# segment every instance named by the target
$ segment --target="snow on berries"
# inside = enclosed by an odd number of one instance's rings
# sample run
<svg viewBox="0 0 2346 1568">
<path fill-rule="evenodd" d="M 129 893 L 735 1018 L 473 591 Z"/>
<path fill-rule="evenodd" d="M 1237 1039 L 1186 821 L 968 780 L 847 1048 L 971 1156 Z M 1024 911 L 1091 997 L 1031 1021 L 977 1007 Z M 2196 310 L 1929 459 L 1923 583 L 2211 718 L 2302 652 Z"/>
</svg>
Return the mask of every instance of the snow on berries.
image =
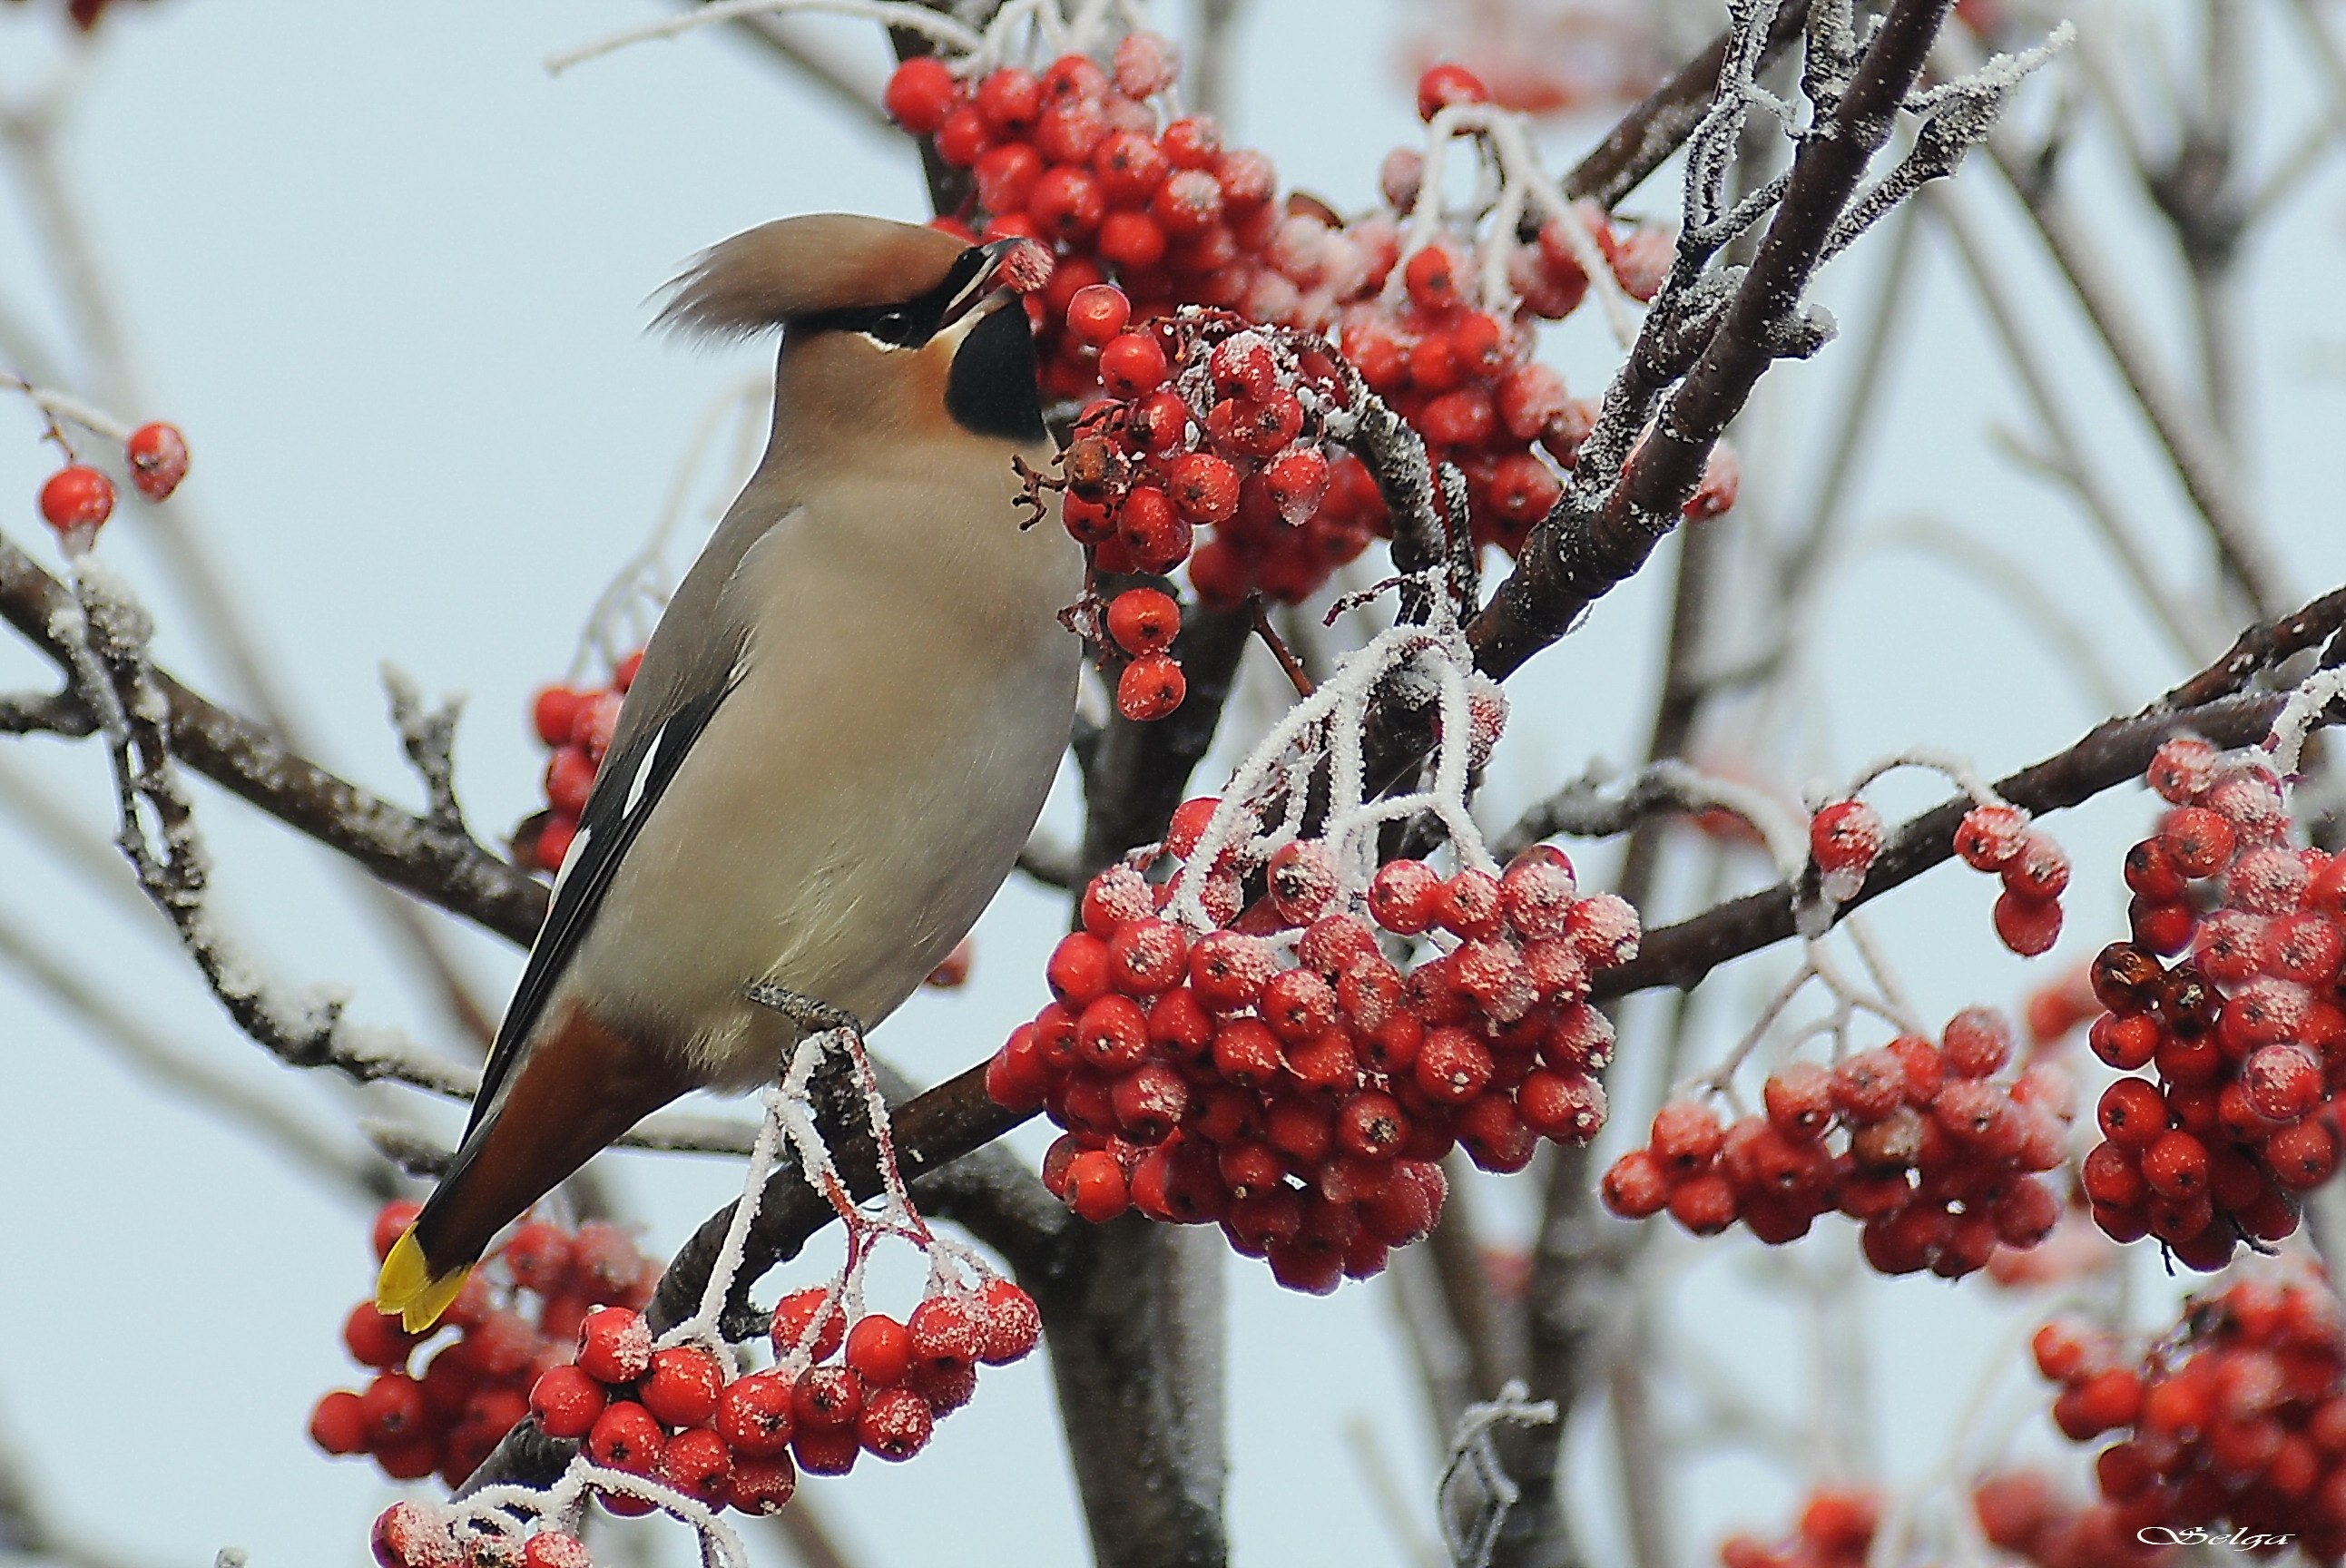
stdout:
<svg viewBox="0 0 2346 1568">
<path fill-rule="evenodd" d="M 131 430 L 108 414 L 69 397 L 36 388 L 16 377 L 0 374 L 0 383 L 26 395 L 47 424 L 46 439 L 66 456 L 66 463 L 49 474 L 37 492 L 36 505 L 44 523 L 58 535 L 68 555 L 77 555 L 89 548 L 98 529 L 112 516 L 117 498 L 116 482 L 97 467 L 79 460 L 65 432 L 69 423 L 121 445 L 123 467 L 134 487 L 150 503 L 166 500 L 187 476 L 190 453 L 183 434 L 170 423 L 153 422 Z"/>
<path fill-rule="evenodd" d="M 2057 939 L 2064 921 L 2060 896 L 2068 883 L 2070 868 L 2066 853 L 2051 836 L 2033 827 L 2027 811 L 1998 799 L 1975 804 L 1960 821 L 1952 845 L 1958 859 L 1974 870 L 2000 876 L 2003 886 L 1991 915 L 1999 940 L 2014 953 L 2030 958 L 2049 951 Z"/>
<path fill-rule="evenodd" d="M 546 810 L 526 821 L 515 836 L 515 857 L 533 870 L 557 872 L 577 831 L 578 821 L 616 730 L 619 711 L 643 656 L 638 651 L 618 661 L 607 687 L 589 687 L 558 683 L 540 688 L 532 700 L 531 719 L 534 735 L 549 751 L 542 779 L 546 803 Z"/>
<path fill-rule="evenodd" d="M 2042 1176 L 2062 1166 L 2075 1094 L 2066 1074 L 2055 1064 L 2016 1063 L 2009 1023 L 1991 1009 L 1973 1008 L 1954 1015 L 1935 1043 L 1911 1033 L 1845 1056 L 1831 1066 L 1801 1060 L 1781 1067 L 1765 1082 L 1761 1110 L 1729 1122 L 1703 1100 L 1674 1099 L 1656 1113 L 1646 1145 L 1618 1157 L 1601 1180 L 1601 1199 L 1618 1217 L 1640 1219 L 1664 1211 L 1693 1235 L 1710 1236 L 1740 1222 L 1764 1244 L 1798 1240 L 1827 1212 L 1839 1212 L 1862 1225 L 1862 1250 L 1871 1267 L 1888 1276 L 1927 1270 L 1954 1279 L 1984 1268 L 1999 1245 L 2026 1250 L 2050 1235 L 2062 1216 L 2061 1199 Z"/>
<path fill-rule="evenodd" d="M 2090 1049 L 2124 1075 L 2105 1090 L 2096 1111 L 2104 1139 L 2086 1158 L 2080 1177 L 2101 1228 L 2121 1242 L 2154 1236 L 2178 1263 L 2205 1271 L 2223 1267 L 2241 1244 L 2271 1244 L 2296 1229 L 2301 1196 L 2337 1169 L 2341 1133 L 2333 1099 L 2346 1065 L 2346 1019 L 2338 987 L 2346 949 L 2346 862 L 2290 845 L 2280 781 L 2260 762 L 2221 759 L 2206 742 L 2185 736 L 2163 744 L 2145 777 L 2170 807 L 2155 831 L 2125 856 L 2132 940 L 2109 945 L 2094 961 L 2090 981 L 2101 1011 L 2087 1033 Z"/>
<path fill-rule="evenodd" d="M 2055 1424 L 2074 1443 L 2102 1443 L 2093 1468 L 2101 1502 L 2127 1542 L 2146 1527 L 2205 1527 L 2294 1543 L 2309 1561 L 2329 1563 L 2346 1555 L 2346 1328 L 2331 1287 L 2317 1278 L 2259 1272 L 2188 1301 L 2173 1328 L 2145 1346 L 2130 1346 L 2110 1331 L 2066 1319 L 2044 1325 L 2032 1342 L 2037 1369 L 2060 1390 L 2052 1405 Z M 2092 1561 L 2116 1564 L 2157 1560 L 2121 1554 Z"/>
<path fill-rule="evenodd" d="M 1037 1346 L 1042 1321 L 1033 1298 L 959 1247 L 931 1236 L 908 1208 L 852 1225 L 849 1268 L 835 1283 L 785 1292 L 765 1321 L 772 1364 L 760 1370 L 741 1366 L 739 1347 L 693 1339 L 694 1324 L 657 1339 L 642 1311 L 659 1274 L 614 1227 L 591 1223 L 574 1232 L 530 1219 L 472 1279 L 444 1320 L 460 1330 L 416 1379 L 404 1369 L 421 1340 L 362 1303 L 346 1324 L 345 1339 L 361 1364 L 383 1369 L 365 1391 L 329 1393 L 312 1414 L 312 1438 L 331 1453 L 371 1452 L 394 1480 L 439 1471 L 452 1487 L 462 1482 L 514 1423 L 533 1415 L 547 1437 L 577 1442 L 582 1458 L 564 1480 L 518 1510 L 510 1496 L 435 1509 L 403 1502 L 382 1514 L 373 1532 L 377 1560 L 392 1568 L 513 1563 L 576 1568 L 589 1559 L 562 1522 L 575 1501 L 592 1494 L 606 1512 L 625 1515 L 699 1507 L 696 1526 L 713 1538 L 715 1513 L 774 1514 L 789 1503 L 802 1475 L 844 1475 L 865 1455 L 902 1463 L 931 1442 L 936 1423 L 971 1400 L 982 1368 L 1020 1360 Z M 914 1239 L 933 1253 L 924 1294 L 903 1319 L 864 1308 L 862 1280 L 873 1242 L 884 1234 Z M 390 1204 L 375 1224 L 380 1249 L 413 1221 L 415 1204 Z M 526 1514 L 542 1527 L 523 1537 Z"/>
<path fill-rule="evenodd" d="M 1382 866 L 1360 899 L 1347 898 L 1334 857 L 1320 840 L 1289 841 L 1268 860 L 1264 901 L 1239 925 L 1195 932 L 1164 912 L 1166 891 L 1127 865 L 1102 871 L 1082 895 L 1083 929 L 1062 941 L 1047 969 L 1054 997 L 988 1064 L 988 1093 L 1011 1109 L 1042 1108 L 1065 1131 L 1043 1163 L 1046 1185 L 1085 1218 L 1102 1223 L 1133 1208 L 1162 1223 L 1219 1224 L 1235 1251 L 1265 1258 L 1280 1284 L 1317 1294 L 1382 1270 L 1390 1248 L 1421 1238 L 1439 1217 L 1447 1187 L 1437 1162 L 1454 1145 L 1485 1170 L 1521 1170 L 1540 1139 L 1585 1145 L 1603 1125 L 1611 1027 L 1586 1001 L 1591 973 L 1634 955 L 1637 917 L 1617 898 L 1578 894 L 1568 860 L 1547 845 L 1526 850 L 1498 876 L 1471 868 L 1446 876 L 1421 860 Z M 1415 963 L 1395 963 L 1379 941 L 1440 932 L 1440 947 Z"/>
</svg>

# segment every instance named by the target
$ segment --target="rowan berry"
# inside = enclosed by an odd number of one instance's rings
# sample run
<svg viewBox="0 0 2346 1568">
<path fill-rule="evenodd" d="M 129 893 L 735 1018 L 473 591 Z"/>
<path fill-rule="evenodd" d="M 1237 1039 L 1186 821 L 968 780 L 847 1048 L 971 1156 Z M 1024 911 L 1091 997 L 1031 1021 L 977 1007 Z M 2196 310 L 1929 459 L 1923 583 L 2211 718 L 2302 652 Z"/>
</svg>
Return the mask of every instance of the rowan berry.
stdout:
<svg viewBox="0 0 2346 1568">
<path fill-rule="evenodd" d="M 721 1436 L 706 1428 L 695 1428 L 677 1433 L 668 1439 L 663 1450 L 658 1473 L 667 1486 L 704 1503 L 721 1505 L 729 1492 L 733 1457 Z"/>
<path fill-rule="evenodd" d="M 184 479 L 189 465 L 189 452 L 183 434 L 174 426 L 164 423 L 149 423 L 133 431 L 126 442 L 126 456 L 133 484 L 149 502 L 159 502 L 168 497 Z"/>
<path fill-rule="evenodd" d="M 727 1503 L 734 1510 L 751 1516 L 768 1516 L 780 1512 L 795 1494 L 797 1471 L 787 1449 L 770 1455 L 750 1458 L 738 1452 L 728 1481 Z"/>
<path fill-rule="evenodd" d="M 608 1400 L 605 1386 L 594 1376 L 576 1364 L 550 1367 L 535 1380 L 529 1395 L 529 1408 L 548 1437 L 574 1439 L 586 1437 L 607 1407 Z"/>
<path fill-rule="evenodd" d="M 666 1444 L 658 1420 L 640 1404 L 631 1400 L 613 1401 L 594 1422 L 586 1439 L 586 1450 L 596 1464 L 643 1476 L 656 1471 Z"/>
<path fill-rule="evenodd" d="M 45 522 L 62 536 L 85 531 L 94 531 L 107 521 L 114 508 L 115 494 L 111 481 L 97 470 L 83 465 L 70 465 L 53 473 L 43 484 L 37 503 Z"/>
<path fill-rule="evenodd" d="M 842 1346 L 848 1326 L 844 1312 L 828 1289 L 811 1288 L 787 1294 L 777 1302 L 771 1319 L 770 1339 L 776 1359 L 787 1366 L 799 1357 L 815 1362 L 826 1360 Z"/>
<path fill-rule="evenodd" d="M 769 1370 L 746 1375 L 727 1383 L 719 1399 L 713 1426 L 738 1456 L 746 1459 L 769 1459 L 785 1452 L 795 1428 L 795 1381 L 779 1371 Z"/>
<path fill-rule="evenodd" d="M 882 105 L 889 115 L 915 136 L 934 136 L 959 101 L 962 89 L 944 63 L 933 56 L 921 56 L 903 62 L 892 74 L 882 95 Z"/>
</svg>

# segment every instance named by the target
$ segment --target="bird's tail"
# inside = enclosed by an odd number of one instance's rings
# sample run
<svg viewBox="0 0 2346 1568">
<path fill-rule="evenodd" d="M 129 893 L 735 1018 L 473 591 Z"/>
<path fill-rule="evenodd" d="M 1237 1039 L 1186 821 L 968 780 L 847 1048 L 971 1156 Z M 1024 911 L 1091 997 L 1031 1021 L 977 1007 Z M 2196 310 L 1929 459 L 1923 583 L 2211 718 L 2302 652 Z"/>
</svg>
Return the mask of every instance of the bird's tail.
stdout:
<svg viewBox="0 0 2346 1568">
<path fill-rule="evenodd" d="M 454 1164 L 411 1227 L 387 1255 L 378 1280 L 374 1305 L 384 1313 L 398 1313 L 409 1332 L 421 1332 L 437 1320 L 461 1291 L 469 1271 L 502 1228 L 646 1115 L 693 1086 L 668 1054 L 636 1045 L 572 1006 L 522 1058 L 507 1088 L 465 1140 Z"/>
<path fill-rule="evenodd" d="M 437 1321 L 460 1293 L 474 1266 L 469 1260 L 435 1273 L 412 1226 L 398 1239 L 384 1260 L 376 1285 L 374 1302 L 377 1311 L 400 1316 L 403 1328 L 411 1333 L 422 1333 Z"/>
</svg>

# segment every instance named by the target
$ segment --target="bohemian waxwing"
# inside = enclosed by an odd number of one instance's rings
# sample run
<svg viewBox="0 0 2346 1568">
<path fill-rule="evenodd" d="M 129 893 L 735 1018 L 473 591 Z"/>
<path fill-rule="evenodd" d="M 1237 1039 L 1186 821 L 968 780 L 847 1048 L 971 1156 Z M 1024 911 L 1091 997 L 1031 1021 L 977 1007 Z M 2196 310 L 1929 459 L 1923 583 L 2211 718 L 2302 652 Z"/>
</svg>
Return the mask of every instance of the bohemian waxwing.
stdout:
<svg viewBox="0 0 2346 1568">
<path fill-rule="evenodd" d="M 750 1000 L 761 985 L 874 1025 L 900 1004 L 969 930 L 1005 881 L 1038 816 L 1070 732 L 1080 647 L 1056 617 L 1081 592 L 1081 553 L 1056 524 L 1023 527 L 1013 458 L 1048 462 L 1028 317 L 1002 275 L 1011 242 L 973 248 L 937 230 L 856 216 L 817 214 L 767 224 L 718 245 L 675 283 L 661 321 L 699 335 L 744 336 L 781 329 L 771 437 L 760 464 L 676 592 L 648 646 L 495 1047 L 454 1166 L 382 1265 L 375 1301 L 414 1331 L 436 1320 L 498 1230 L 649 1113 L 697 1086 L 740 1092 L 774 1078 L 815 1017 Z"/>
</svg>

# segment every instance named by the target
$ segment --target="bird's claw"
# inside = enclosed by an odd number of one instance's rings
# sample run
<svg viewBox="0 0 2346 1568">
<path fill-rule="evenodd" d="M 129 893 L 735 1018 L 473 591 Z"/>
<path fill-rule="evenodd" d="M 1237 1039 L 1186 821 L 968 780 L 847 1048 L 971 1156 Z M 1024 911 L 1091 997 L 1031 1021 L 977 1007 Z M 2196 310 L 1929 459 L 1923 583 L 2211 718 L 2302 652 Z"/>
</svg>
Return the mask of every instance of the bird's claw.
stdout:
<svg viewBox="0 0 2346 1568">
<path fill-rule="evenodd" d="M 845 1031 L 860 1040 L 866 1032 L 861 1020 L 846 1010 L 794 992 L 767 980 L 750 983 L 745 990 L 745 997 L 755 1004 L 780 1013 L 809 1033 Z"/>
</svg>

